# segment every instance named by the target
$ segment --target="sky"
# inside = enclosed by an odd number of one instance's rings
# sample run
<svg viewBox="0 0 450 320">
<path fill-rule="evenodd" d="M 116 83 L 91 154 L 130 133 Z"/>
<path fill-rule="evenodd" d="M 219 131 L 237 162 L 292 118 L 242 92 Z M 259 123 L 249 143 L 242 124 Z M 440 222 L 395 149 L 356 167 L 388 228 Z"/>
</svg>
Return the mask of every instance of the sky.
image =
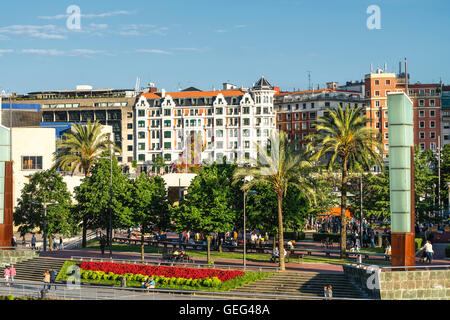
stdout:
<svg viewBox="0 0 450 320">
<path fill-rule="evenodd" d="M 346 81 L 362 80 L 369 71 L 371 62 L 374 68 L 388 66 L 388 72 L 397 72 L 399 62 L 407 58 L 411 81 L 424 83 L 439 82 L 450 83 L 450 18 L 450 1 L 444 0 L 358 0 L 326 1 L 280 0 L 276 1 L 258 0 L 131 0 L 127 1 L 81 0 L 18 0 L 2 2 L 0 12 L 0 90 L 22 94 L 33 91 L 75 89 L 76 85 L 90 85 L 96 88 L 133 89 L 139 76 L 141 88 L 153 82 L 158 88 L 173 91 L 191 86 L 204 90 L 221 89 L 223 81 L 250 88 L 263 74 L 273 85 L 286 90 L 308 90 L 308 71 L 315 87 L 324 87 L 327 82 L 336 81 L 343 85 Z M 380 7 L 380 29 L 369 29 L 367 23 L 374 13 L 366 11 L 371 4 Z M 72 4 L 80 8 L 80 29 L 67 28 L 67 22 L 77 22 L 66 12 Z"/>
</svg>

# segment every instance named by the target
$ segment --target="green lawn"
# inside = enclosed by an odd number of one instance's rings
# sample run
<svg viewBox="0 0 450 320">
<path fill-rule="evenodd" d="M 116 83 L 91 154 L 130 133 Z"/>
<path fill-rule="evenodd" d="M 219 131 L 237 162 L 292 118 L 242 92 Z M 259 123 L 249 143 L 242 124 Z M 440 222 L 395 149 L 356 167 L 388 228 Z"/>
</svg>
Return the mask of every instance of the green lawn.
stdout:
<svg viewBox="0 0 450 320">
<path fill-rule="evenodd" d="M 328 257 L 310 256 L 305 255 L 303 260 L 291 259 L 290 262 L 297 263 L 310 263 L 333 264 L 347 264 L 355 261 L 357 259 L 344 259 Z M 242 261 L 243 255 L 242 253 L 224 252 L 211 251 L 211 259 L 237 259 Z M 112 251 L 131 252 L 140 253 L 142 248 L 138 245 L 131 245 L 115 243 L 112 246 Z M 269 253 L 263 254 L 249 253 L 246 255 L 247 261 L 258 262 L 269 262 L 271 257 Z M 207 251 L 186 250 L 186 253 L 193 258 L 197 257 L 206 258 L 207 256 Z M 145 253 L 156 254 L 162 254 L 163 247 L 145 246 Z M 363 262 L 368 264 L 387 265 L 390 263 L 382 260 L 367 260 L 363 259 Z M 96 240 L 92 240 L 87 243 L 87 248 L 91 248 L 99 249 L 99 242 Z M 360 252 L 375 252 L 384 253 L 383 248 L 366 248 Z M 105 250 L 106 253 L 109 249 Z"/>
</svg>

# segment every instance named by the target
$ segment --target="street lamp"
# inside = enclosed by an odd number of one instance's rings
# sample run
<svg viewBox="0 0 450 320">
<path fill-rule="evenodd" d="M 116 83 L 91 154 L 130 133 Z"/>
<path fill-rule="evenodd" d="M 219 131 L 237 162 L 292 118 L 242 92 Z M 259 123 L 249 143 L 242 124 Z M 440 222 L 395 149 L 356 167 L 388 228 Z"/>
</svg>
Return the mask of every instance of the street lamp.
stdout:
<svg viewBox="0 0 450 320">
<path fill-rule="evenodd" d="M 110 154 L 109 158 L 110 162 L 110 192 L 109 211 L 109 228 L 108 232 L 109 244 L 109 257 L 111 260 L 112 256 L 112 200 L 113 196 L 112 179 L 112 143 L 110 145 Z M 103 159 L 109 159 L 106 157 L 100 157 Z M 109 138 L 111 142 L 112 142 L 111 137 L 110 135 Z"/>
<path fill-rule="evenodd" d="M 244 212 L 243 231 L 243 262 L 244 270 L 246 267 L 246 199 L 248 193 L 250 193 L 246 190 L 244 190 Z M 254 178 L 250 177 L 245 177 L 244 181 L 250 181 Z M 257 192 L 253 190 L 249 190 L 251 194 L 255 194 Z"/>
</svg>

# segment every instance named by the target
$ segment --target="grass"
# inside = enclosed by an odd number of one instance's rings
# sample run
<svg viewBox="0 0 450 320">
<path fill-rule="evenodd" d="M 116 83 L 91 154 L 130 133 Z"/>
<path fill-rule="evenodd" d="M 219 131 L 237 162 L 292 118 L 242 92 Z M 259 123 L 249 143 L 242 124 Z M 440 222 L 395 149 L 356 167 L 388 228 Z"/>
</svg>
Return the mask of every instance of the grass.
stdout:
<svg viewBox="0 0 450 320">
<path fill-rule="evenodd" d="M 215 287 L 197 287 L 182 285 L 169 284 L 163 285 L 159 283 L 156 284 L 156 288 L 172 289 L 181 290 L 185 290 L 225 292 L 245 285 L 252 282 L 271 276 L 274 273 L 260 272 L 246 272 L 244 275 L 224 282 L 219 286 Z M 81 282 L 86 283 L 102 285 L 111 285 L 114 287 L 120 287 L 121 284 L 120 280 L 112 280 L 98 279 L 94 280 L 86 279 L 80 279 Z M 70 267 L 79 264 L 75 261 L 65 261 L 65 262 L 56 280 L 59 281 L 63 281 L 68 280 L 69 276 L 70 276 L 67 271 Z M 136 288 L 141 288 L 141 281 L 127 281 L 127 287 Z"/>
<path fill-rule="evenodd" d="M 291 259 L 290 262 L 297 263 L 309 263 L 332 264 L 348 264 L 356 261 L 356 259 L 345 259 L 316 256 L 308 256 L 306 254 L 300 262 L 295 259 Z M 223 252 L 211 251 L 210 254 L 212 260 L 217 259 L 233 259 L 242 260 L 243 257 L 243 253 L 227 252 Z M 116 243 L 113 243 L 112 247 L 112 251 L 131 252 L 140 253 L 142 248 L 138 245 L 132 245 Z M 247 261 L 256 262 L 270 262 L 271 256 L 270 254 L 252 253 L 248 253 L 246 256 Z M 207 251 L 186 250 L 186 253 L 192 258 L 207 258 Z M 163 247 L 154 247 L 145 245 L 145 253 L 156 254 L 162 255 Z M 390 263 L 382 260 L 368 260 L 364 259 L 363 262 L 368 264 L 385 265 Z M 384 253 L 383 248 L 366 248 L 360 252 L 377 253 Z M 87 242 L 87 248 L 99 248 L 99 241 L 95 240 L 92 240 Z"/>
</svg>

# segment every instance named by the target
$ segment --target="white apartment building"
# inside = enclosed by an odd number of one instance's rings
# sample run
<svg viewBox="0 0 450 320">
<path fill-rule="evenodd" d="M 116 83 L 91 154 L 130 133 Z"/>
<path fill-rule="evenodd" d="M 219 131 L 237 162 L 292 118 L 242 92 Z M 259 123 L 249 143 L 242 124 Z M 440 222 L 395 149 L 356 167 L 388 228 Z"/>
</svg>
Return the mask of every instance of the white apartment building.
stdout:
<svg viewBox="0 0 450 320">
<path fill-rule="evenodd" d="M 274 105 L 275 90 L 265 78 L 261 77 L 251 89 L 237 88 L 229 84 L 224 84 L 224 90 L 216 91 L 202 91 L 195 88 L 190 88 L 177 92 L 158 92 L 141 94 L 135 105 L 135 157 L 140 167 L 146 171 L 151 168 L 153 162 L 158 155 L 164 158 L 166 164 L 200 164 L 206 161 L 222 161 L 223 157 L 232 162 L 245 163 L 246 159 L 257 158 L 257 143 L 266 144 L 272 130 L 276 130 L 276 123 Z"/>
</svg>

